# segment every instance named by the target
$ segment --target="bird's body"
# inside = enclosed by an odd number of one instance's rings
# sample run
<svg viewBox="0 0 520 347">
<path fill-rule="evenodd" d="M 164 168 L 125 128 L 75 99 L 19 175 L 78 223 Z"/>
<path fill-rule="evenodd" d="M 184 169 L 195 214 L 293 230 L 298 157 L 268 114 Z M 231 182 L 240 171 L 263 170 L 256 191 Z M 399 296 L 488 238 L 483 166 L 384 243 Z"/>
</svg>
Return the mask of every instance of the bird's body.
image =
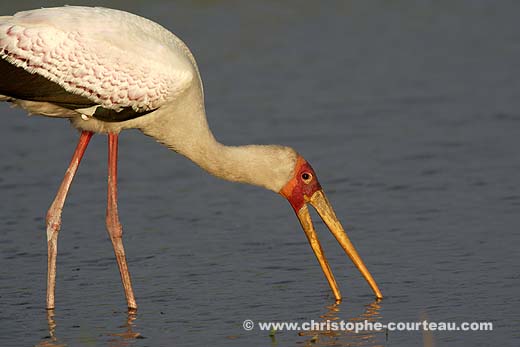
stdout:
<svg viewBox="0 0 520 347">
<path fill-rule="evenodd" d="M 337 299 L 340 295 L 320 248 L 307 223 L 305 203 L 318 204 L 316 199 L 325 199 L 313 171 L 298 153 L 289 147 L 271 145 L 225 146 L 217 141 L 209 128 L 205 114 L 203 89 L 199 71 L 194 58 L 186 45 L 172 33 L 154 22 L 126 12 L 108 9 L 70 6 L 27 11 L 0 18 L 0 74 L 5 77 L 0 81 L 0 100 L 12 102 L 35 114 L 69 119 L 74 127 L 82 131 L 82 136 L 64 181 L 48 214 L 47 222 L 49 246 L 49 288 L 52 293 L 48 308 L 54 307 L 53 267 L 50 253 L 55 252 L 61 212 L 67 191 L 92 133 L 109 133 L 109 205 L 107 209 L 107 226 L 113 242 L 130 308 L 135 307 L 129 277 L 121 241 L 122 233 L 117 214 L 116 166 L 117 160 L 117 134 L 124 129 L 136 128 L 177 152 L 189 158 L 211 174 L 229 180 L 262 186 L 288 198 L 297 213 Z M 367 277 L 377 296 L 381 296 L 372 279 Z M 311 181 L 299 178 L 299 174 L 310 175 Z M 324 219 L 335 217 L 330 210 Z M 357 257 L 348 253 L 356 264 Z"/>
<path fill-rule="evenodd" d="M 68 6 L 68 7 L 42 9 L 22 12 L 10 17 L 4 17 L 0 22 L 0 45 L 2 49 L 2 57 L 28 71 L 37 73 L 58 84 L 69 92 L 83 96 L 105 108 L 117 110 L 123 107 L 132 107 L 136 112 L 156 109 L 164 105 L 173 97 L 189 87 L 191 82 L 199 80 L 195 60 L 184 43 L 173 34 L 154 22 L 126 12 L 111 9 Z M 102 131 L 112 131 L 118 128 L 109 128 Z"/>
<path fill-rule="evenodd" d="M 173 34 L 154 22 L 126 12 L 111 9 L 68 6 L 22 12 L 0 21 L 0 56 L 12 70 L 18 66 L 15 77 L 24 75 L 43 76 L 33 86 L 21 85 L 15 90 L 7 90 L 8 95 L 3 97 L 35 114 L 69 118 L 74 127 L 80 130 L 98 133 L 118 133 L 123 129 L 137 128 L 181 154 L 186 156 L 211 173 L 225 179 L 256 184 L 278 192 L 288 179 L 296 160 L 296 153 L 287 147 L 271 146 L 230 147 L 218 144 L 209 128 L 205 114 L 202 84 L 194 57 L 184 43 Z M 129 108 L 134 111 L 134 118 L 121 121 L 106 121 L 97 116 L 98 111 L 108 111 L 118 120 L 118 111 Z M 55 94 L 42 96 L 42 80 L 49 80 L 63 89 L 65 95 L 55 103 Z M 276 167 L 286 172 L 279 178 L 264 170 L 271 160 L 278 160 Z M 20 90 L 34 94 L 17 99 L 12 96 Z M 5 79 L 2 83 L 10 86 L 0 86 L 0 95 L 14 83 Z M 77 100 L 80 95 L 85 101 Z"/>
</svg>

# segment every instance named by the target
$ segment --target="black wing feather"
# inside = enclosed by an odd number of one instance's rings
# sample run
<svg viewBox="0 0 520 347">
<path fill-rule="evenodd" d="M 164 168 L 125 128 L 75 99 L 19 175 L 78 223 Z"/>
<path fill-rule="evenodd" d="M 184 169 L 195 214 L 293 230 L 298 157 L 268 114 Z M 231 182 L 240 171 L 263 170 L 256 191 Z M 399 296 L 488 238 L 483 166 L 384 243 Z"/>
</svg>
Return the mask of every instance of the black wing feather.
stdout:
<svg viewBox="0 0 520 347">
<path fill-rule="evenodd" d="M 48 102 L 71 110 L 90 107 L 98 104 L 85 97 L 67 91 L 59 85 L 36 73 L 31 73 L 20 67 L 18 67 L 4 59 L 0 59 L 0 95 L 2 95 L 17 99 L 40 102 Z M 108 122 L 118 122 L 140 117 L 155 110 L 137 112 L 130 107 L 124 107 L 119 112 L 99 106 L 93 116 L 94 118 Z"/>
</svg>

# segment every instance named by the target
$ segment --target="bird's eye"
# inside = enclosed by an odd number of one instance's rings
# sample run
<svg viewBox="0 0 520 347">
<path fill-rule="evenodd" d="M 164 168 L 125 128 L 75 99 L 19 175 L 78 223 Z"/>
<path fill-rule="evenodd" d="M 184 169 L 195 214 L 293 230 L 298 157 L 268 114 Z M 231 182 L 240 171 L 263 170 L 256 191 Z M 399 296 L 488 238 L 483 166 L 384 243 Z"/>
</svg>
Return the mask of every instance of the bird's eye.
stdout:
<svg viewBox="0 0 520 347">
<path fill-rule="evenodd" d="M 302 173 L 301 177 L 304 182 L 305 183 L 307 184 L 311 182 L 312 178 L 312 174 L 305 172 L 303 173 Z"/>
</svg>

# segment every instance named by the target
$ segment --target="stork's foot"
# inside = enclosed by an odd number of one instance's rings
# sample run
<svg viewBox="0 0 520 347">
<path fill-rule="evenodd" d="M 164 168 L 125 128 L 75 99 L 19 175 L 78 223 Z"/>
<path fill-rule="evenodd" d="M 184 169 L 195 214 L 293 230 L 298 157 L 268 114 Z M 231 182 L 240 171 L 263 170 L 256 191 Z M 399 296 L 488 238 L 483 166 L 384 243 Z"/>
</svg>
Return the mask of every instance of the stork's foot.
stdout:
<svg viewBox="0 0 520 347">
<path fill-rule="evenodd" d="M 57 244 L 58 230 L 51 230 L 51 238 L 47 241 L 48 245 L 48 262 L 47 285 L 46 309 L 51 310 L 55 308 L 55 290 L 56 268 Z M 47 232 L 49 235 L 49 226 Z"/>
<path fill-rule="evenodd" d="M 121 276 L 121 280 L 124 288 L 127 305 L 129 310 L 136 310 L 137 306 L 131 282 L 131 280 L 128 268 L 124 249 L 121 237 L 111 238 L 119 270 Z"/>
</svg>

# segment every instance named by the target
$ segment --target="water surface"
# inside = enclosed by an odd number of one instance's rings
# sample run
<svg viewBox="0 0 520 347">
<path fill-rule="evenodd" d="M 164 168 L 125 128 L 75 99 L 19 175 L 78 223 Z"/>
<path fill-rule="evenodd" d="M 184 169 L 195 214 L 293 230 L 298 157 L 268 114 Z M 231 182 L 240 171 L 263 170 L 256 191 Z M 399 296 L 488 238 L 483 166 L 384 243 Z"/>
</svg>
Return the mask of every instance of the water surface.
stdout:
<svg viewBox="0 0 520 347">
<path fill-rule="evenodd" d="M 96 3 L 132 11 L 162 23 L 187 42 L 197 58 L 204 81 L 209 122 L 218 139 L 227 144 L 278 143 L 293 146 L 311 162 L 344 225 L 386 297 L 375 303 L 371 291 L 322 223 L 315 224 L 345 300 L 337 305 L 288 203 L 276 195 L 258 188 L 221 181 L 134 130 L 122 134 L 120 140 L 120 211 L 125 244 L 139 308 L 137 314 L 128 314 L 111 247 L 104 226 L 106 179 L 106 137 L 94 136 L 65 205 L 59 243 L 56 311 L 48 316 L 45 310 L 46 243 L 43 219 L 68 163 L 78 136 L 66 121 L 26 116 L 24 112 L 1 104 L 0 221 L 0 335 L 4 346 L 270 346 L 409 346 L 426 345 L 519 346 L 519 269 L 520 157 L 520 35 L 518 29 L 519 4 L 512 1 L 468 1 L 418 1 L 332 1 L 321 7 L 315 2 L 152 1 Z M 408 332 L 316 333 L 277 332 L 273 340 L 267 332 L 242 330 L 242 321 L 319 321 L 332 318 L 346 321 L 371 320 L 385 323 L 393 321 L 492 321 L 493 332 Z M 2 15 L 42 6 L 34 0 L 0 5 Z"/>
</svg>

